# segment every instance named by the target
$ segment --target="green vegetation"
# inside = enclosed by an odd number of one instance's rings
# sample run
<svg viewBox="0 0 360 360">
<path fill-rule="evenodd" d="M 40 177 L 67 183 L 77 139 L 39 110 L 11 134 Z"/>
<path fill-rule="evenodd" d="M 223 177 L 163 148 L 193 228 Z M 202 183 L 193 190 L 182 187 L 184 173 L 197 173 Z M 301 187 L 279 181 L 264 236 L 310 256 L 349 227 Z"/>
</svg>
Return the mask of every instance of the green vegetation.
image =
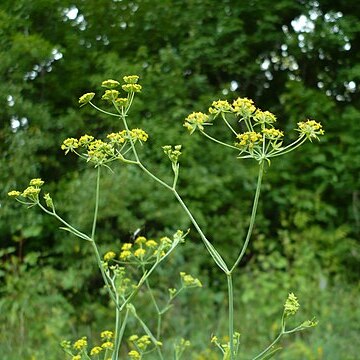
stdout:
<svg viewBox="0 0 360 360">
<path fill-rule="evenodd" d="M 113 310 L 110 306 L 88 246 L 70 234 L 53 230 L 59 225 L 49 217 L 40 216 L 38 210 L 24 211 L 7 199 L 7 191 L 25 188 L 31 178 L 44 178 L 62 214 L 80 229 L 91 228 L 96 172 L 73 157 L 64 157 L 59 148 L 64 139 L 86 133 L 102 136 L 118 129 L 112 120 L 85 107 L 78 110 L 77 98 L 89 89 L 98 89 L 102 79 L 138 73 L 146 90 L 134 103 L 131 116 L 152 135 L 144 151 L 145 164 L 163 177 L 171 181 L 161 147 L 167 144 L 183 144 L 184 155 L 179 183 L 182 195 L 222 256 L 231 263 L 236 260 L 239 239 L 244 239 L 250 218 L 249 212 L 256 183 L 257 165 L 243 160 L 233 164 L 233 155 L 194 133 L 190 139 L 182 125 L 183 119 L 194 110 L 206 112 L 213 99 L 253 98 L 258 106 L 269 109 L 278 115 L 279 128 L 288 131 L 308 116 L 322 122 L 326 133 L 321 143 L 273 160 L 266 174 L 253 238 L 241 264 L 241 275 L 234 284 L 234 295 L 237 300 L 235 326 L 240 332 L 244 358 L 254 356 L 275 338 L 281 328 L 279 306 L 293 290 L 301 300 L 302 315 L 311 318 L 315 313 L 320 324 L 313 331 L 282 339 L 284 350 L 275 355 L 282 359 L 356 359 L 360 317 L 358 304 L 359 234 L 359 102 L 359 6 L 348 2 L 328 2 L 259 1 L 252 3 L 197 1 L 110 1 L 99 8 L 97 1 L 17 1 L 16 5 L 6 0 L 0 6 L 1 105 L 0 110 L 1 187 L 0 230 L 1 235 L 0 324 L 0 348 L 3 359 L 63 359 L 60 339 L 77 339 L 85 334 L 96 345 L 101 330 L 111 328 Z M 130 240 L 137 231 L 153 239 L 191 226 L 190 221 L 169 194 L 132 167 L 120 168 L 105 180 L 99 205 L 98 234 L 101 250 L 105 253 Z M 218 359 L 217 351 L 210 343 L 211 333 L 226 333 L 226 313 L 220 313 L 226 302 L 226 290 L 218 280 L 221 274 L 207 254 L 196 231 L 191 231 L 191 240 L 156 273 L 154 283 L 160 284 L 158 296 L 176 281 L 177 273 L 169 274 L 168 267 L 179 268 L 200 278 L 204 288 L 184 294 L 163 324 L 168 333 L 191 339 L 193 359 Z M 143 317 L 147 314 L 148 300 L 141 297 Z M 214 134 L 221 138 L 225 135 L 219 127 Z"/>
</svg>

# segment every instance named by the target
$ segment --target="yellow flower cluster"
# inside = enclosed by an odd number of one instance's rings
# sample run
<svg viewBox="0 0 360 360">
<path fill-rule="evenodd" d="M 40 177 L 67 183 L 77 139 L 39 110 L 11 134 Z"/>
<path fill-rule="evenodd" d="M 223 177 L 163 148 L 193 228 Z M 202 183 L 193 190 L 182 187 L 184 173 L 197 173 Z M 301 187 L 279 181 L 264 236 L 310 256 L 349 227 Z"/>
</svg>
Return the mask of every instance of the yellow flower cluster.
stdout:
<svg viewBox="0 0 360 360">
<path fill-rule="evenodd" d="M 73 152 L 82 157 L 98 165 L 117 159 L 119 156 L 121 159 L 120 148 L 125 144 L 131 141 L 134 143 L 138 141 L 145 142 L 148 140 L 148 135 L 144 130 L 137 128 L 128 131 L 125 130 L 107 135 L 108 142 L 96 139 L 92 136 L 86 134 L 77 139 L 73 138 L 69 138 L 63 141 L 60 149 L 65 150 L 65 155 L 69 152 Z M 83 153 L 78 152 L 79 147 L 83 149 Z"/>
<path fill-rule="evenodd" d="M 162 147 L 164 151 L 164 153 L 168 156 L 171 161 L 171 162 L 176 163 L 178 162 L 178 159 L 181 154 L 181 150 L 182 146 L 180 145 L 176 145 L 173 147 L 169 145 L 167 145 Z"/>
<path fill-rule="evenodd" d="M 253 117 L 254 121 L 261 124 L 271 124 L 277 121 L 275 115 L 268 111 L 263 111 L 259 109 L 257 109 Z"/>
<path fill-rule="evenodd" d="M 252 149 L 254 146 L 262 141 L 262 135 L 259 133 L 253 131 L 249 131 L 241 134 L 236 135 L 239 142 L 235 144 L 240 148 L 247 149 Z"/>
<path fill-rule="evenodd" d="M 212 107 L 209 108 L 209 113 L 213 115 L 216 115 L 222 112 L 232 112 L 233 110 L 232 106 L 225 100 L 217 100 L 219 101 L 215 101 L 212 103 Z"/>
<path fill-rule="evenodd" d="M 253 100 L 246 98 L 237 98 L 237 99 L 233 101 L 232 107 L 235 114 L 243 118 L 247 118 L 254 113 L 254 112 L 256 108 L 254 104 Z"/>
<path fill-rule="evenodd" d="M 38 178 L 30 179 L 29 186 L 22 191 L 24 192 L 21 192 L 17 190 L 13 190 L 9 192 L 8 191 L 8 196 L 17 198 L 20 197 L 27 199 L 34 203 L 37 203 L 39 199 L 39 194 L 41 191 L 41 187 L 44 183 L 43 179 Z M 45 198 L 47 197 L 51 199 L 48 193 L 47 195 L 46 193 Z"/>
<path fill-rule="evenodd" d="M 123 79 L 125 83 L 130 84 L 136 84 L 138 82 L 139 76 L 135 75 L 127 75 L 129 76 L 124 76 Z"/>
<path fill-rule="evenodd" d="M 105 100 L 110 101 L 110 102 L 114 101 L 118 98 L 119 92 L 120 91 L 112 89 L 110 90 L 105 90 L 105 92 L 102 96 L 102 99 Z"/>
<path fill-rule="evenodd" d="M 116 87 L 120 85 L 120 83 L 119 82 L 115 80 L 110 79 L 108 80 L 103 81 L 101 86 L 106 88 L 111 89 Z"/>
<path fill-rule="evenodd" d="M 98 355 L 103 349 L 102 347 L 96 346 L 92 348 L 90 352 L 91 357 L 93 355 Z"/>
<path fill-rule="evenodd" d="M 273 140 L 277 140 L 283 137 L 284 136 L 283 132 L 277 129 L 273 128 L 264 128 L 262 131 L 262 133 L 266 135 L 264 136 L 268 139 Z"/>
<path fill-rule="evenodd" d="M 181 281 L 184 287 L 190 288 L 191 287 L 202 287 L 202 284 L 199 279 L 195 278 L 191 275 L 184 272 L 180 272 Z"/>
<path fill-rule="evenodd" d="M 324 131 L 321 124 L 313 120 L 308 120 L 305 122 L 299 122 L 298 125 L 298 131 L 302 134 L 306 135 L 306 136 L 311 142 L 312 138 L 318 139 L 318 135 L 324 135 Z"/>
<path fill-rule="evenodd" d="M 106 262 L 111 260 L 115 258 L 116 257 L 116 253 L 112 251 L 107 252 L 104 256 L 104 261 L 106 261 Z"/>
<path fill-rule="evenodd" d="M 137 360 L 141 359 L 141 356 L 139 352 L 135 350 L 131 350 L 128 354 L 131 360 Z"/>
<path fill-rule="evenodd" d="M 122 88 L 125 92 L 132 93 L 140 92 L 142 88 L 142 86 L 138 84 L 134 84 L 128 83 L 130 84 L 126 84 L 122 85 Z"/>
<path fill-rule="evenodd" d="M 290 293 L 284 305 L 284 312 L 285 316 L 288 316 L 295 315 L 298 310 L 300 306 L 300 305 L 296 297 L 293 293 Z"/>
<path fill-rule="evenodd" d="M 87 339 L 86 337 L 82 337 L 82 338 L 76 341 L 75 341 L 73 345 L 74 349 L 79 351 L 84 349 L 86 348 L 88 343 L 87 344 Z"/>
<path fill-rule="evenodd" d="M 89 93 L 87 93 L 83 95 L 79 98 L 79 103 L 81 106 L 85 105 L 91 101 L 95 95 L 95 93 L 91 92 Z"/>
<path fill-rule="evenodd" d="M 135 241 L 136 248 L 134 250 L 133 243 L 124 243 L 121 248 L 121 251 L 119 257 L 120 261 L 125 261 L 130 260 L 151 262 L 156 260 L 159 257 L 163 257 L 171 246 L 172 242 L 168 237 L 162 237 L 158 242 L 152 239 L 148 239 L 143 236 L 138 236 Z"/>
<path fill-rule="evenodd" d="M 209 116 L 201 112 L 193 112 L 185 119 L 185 123 L 182 125 L 186 128 L 187 128 L 191 135 L 196 129 L 204 130 L 204 125 L 209 125 L 208 120 L 209 122 Z"/>
</svg>

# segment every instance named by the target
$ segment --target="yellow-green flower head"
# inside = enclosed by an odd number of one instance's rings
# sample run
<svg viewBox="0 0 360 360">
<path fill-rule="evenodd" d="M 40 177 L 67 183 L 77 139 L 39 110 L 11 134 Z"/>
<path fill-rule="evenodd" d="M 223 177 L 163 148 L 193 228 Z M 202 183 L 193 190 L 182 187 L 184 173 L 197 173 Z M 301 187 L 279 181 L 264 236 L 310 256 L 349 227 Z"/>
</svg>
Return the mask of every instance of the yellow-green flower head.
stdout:
<svg viewBox="0 0 360 360">
<path fill-rule="evenodd" d="M 49 193 L 46 193 L 44 196 L 44 201 L 45 199 L 46 206 L 52 209 L 54 208 L 53 201 Z"/>
<path fill-rule="evenodd" d="M 21 195 L 26 198 L 33 199 L 31 200 L 37 199 L 39 192 L 40 194 L 41 189 L 33 186 L 30 186 L 26 188 Z"/>
<path fill-rule="evenodd" d="M 70 150 L 72 152 L 79 147 L 79 142 L 77 139 L 73 138 L 68 138 L 64 140 L 62 146 L 61 144 L 61 149 L 64 150 L 66 155 Z"/>
<path fill-rule="evenodd" d="M 126 130 L 125 130 L 115 133 L 108 134 L 107 137 L 112 143 L 121 144 L 125 143 L 126 139 Z"/>
<path fill-rule="evenodd" d="M 127 250 L 124 250 L 120 253 L 119 258 L 122 260 L 126 260 L 131 257 L 132 254 L 131 251 Z"/>
<path fill-rule="evenodd" d="M 300 305 L 296 297 L 293 293 L 290 293 L 284 305 L 284 312 L 285 316 L 288 316 L 295 315 L 298 310 L 300 306 Z"/>
<path fill-rule="evenodd" d="M 116 104 L 119 106 L 126 106 L 128 103 L 128 99 L 126 98 L 117 98 L 116 100 Z"/>
<path fill-rule="evenodd" d="M 324 131 L 321 124 L 313 120 L 308 120 L 305 122 L 299 122 L 298 125 L 298 131 L 302 134 L 306 135 L 306 136 L 310 141 L 314 138 L 319 139 L 317 135 L 324 135 Z"/>
<path fill-rule="evenodd" d="M 21 192 L 16 190 L 11 190 L 13 191 L 8 192 L 8 196 L 13 197 L 17 197 L 21 195 Z"/>
<path fill-rule="evenodd" d="M 95 94 L 96 93 L 91 92 L 89 93 L 87 93 L 83 95 L 79 98 L 79 104 L 82 106 L 86 105 L 88 103 L 94 98 Z"/>
<path fill-rule="evenodd" d="M 85 147 L 89 145 L 94 139 L 94 137 L 86 134 L 82 136 L 81 136 L 78 141 L 78 145 L 80 146 L 84 146 Z"/>
<path fill-rule="evenodd" d="M 232 110 L 232 106 L 225 100 L 217 100 L 219 101 L 215 101 L 212 103 L 212 107 L 209 108 L 209 113 L 215 115 L 220 113 L 221 112 L 231 112 Z"/>
<path fill-rule="evenodd" d="M 138 249 L 134 251 L 134 256 L 138 258 L 142 259 L 146 252 L 146 250 L 142 248 L 138 248 Z"/>
<path fill-rule="evenodd" d="M 144 130 L 137 128 L 130 130 L 130 135 L 133 141 L 134 139 L 134 141 L 138 140 L 142 142 L 146 142 L 149 136 L 148 135 Z"/>
<path fill-rule="evenodd" d="M 151 240 L 148 240 L 145 244 L 146 246 L 150 248 L 154 248 L 158 246 L 158 243 L 156 241 L 149 239 Z"/>
<path fill-rule="evenodd" d="M 90 352 L 91 357 L 93 355 L 97 355 L 104 349 L 100 348 L 102 347 L 96 346 L 92 348 Z"/>
<path fill-rule="evenodd" d="M 135 243 L 138 244 L 145 244 L 147 240 L 146 237 L 142 236 L 140 236 L 136 238 Z"/>
<path fill-rule="evenodd" d="M 77 350 L 81 350 L 87 347 L 87 339 L 86 337 L 82 337 L 82 338 L 76 341 L 73 345 L 74 349 Z"/>
<path fill-rule="evenodd" d="M 122 85 L 122 89 L 126 92 L 131 93 L 131 92 L 136 93 L 141 91 L 142 87 L 141 85 L 137 84 L 127 83 L 129 84 L 126 84 Z"/>
<path fill-rule="evenodd" d="M 202 287 L 202 284 L 199 279 L 195 278 L 189 274 L 187 274 L 184 272 L 180 272 L 181 281 L 185 287 Z"/>
<path fill-rule="evenodd" d="M 29 185 L 31 186 L 40 187 L 44 184 L 44 180 L 43 182 L 40 178 L 35 178 L 31 180 L 30 181 Z"/>
<path fill-rule="evenodd" d="M 106 341 L 108 342 L 105 342 L 100 346 L 104 349 L 112 349 L 114 344 L 112 343 L 114 342 Z"/>
<path fill-rule="evenodd" d="M 193 112 L 186 118 L 184 123 L 183 126 L 188 129 L 191 135 L 196 129 L 203 130 L 204 130 L 204 125 L 209 125 L 208 120 L 209 120 L 209 116 L 201 112 Z"/>
<path fill-rule="evenodd" d="M 124 243 L 121 248 L 121 250 L 130 250 L 132 247 L 132 243 Z"/>
<path fill-rule="evenodd" d="M 261 124 L 273 124 L 275 121 L 276 123 L 276 116 L 270 112 L 268 111 L 263 111 L 259 109 L 257 109 L 253 117 L 254 121 Z"/>
<path fill-rule="evenodd" d="M 76 355 L 72 357 L 72 360 L 81 360 L 81 355 Z"/>
<path fill-rule="evenodd" d="M 234 100 L 232 106 L 233 106 L 233 110 L 235 114 L 244 118 L 246 118 L 253 114 L 255 112 L 256 108 L 253 104 L 254 104 L 253 100 L 246 98 L 236 98 L 238 99 Z"/>
<path fill-rule="evenodd" d="M 101 339 L 110 340 L 112 339 L 114 335 L 112 331 L 106 330 L 104 331 L 102 331 L 100 335 L 101 337 Z"/>
<path fill-rule="evenodd" d="M 136 84 L 138 82 L 139 76 L 135 75 L 127 75 L 129 76 L 124 76 L 123 79 L 125 83 L 130 84 Z"/>
<path fill-rule="evenodd" d="M 254 146 L 262 141 L 262 134 L 256 132 L 250 131 L 252 132 L 246 132 L 242 134 L 238 134 L 237 137 L 237 138 L 239 141 L 236 145 L 241 148 L 248 148 L 252 149 Z"/>
<path fill-rule="evenodd" d="M 168 145 L 162 147 L 165 153 L 173 163 L 177 163 L 178 161 L 179 156 L 182 154 L 180 150 L 181 150 L 182 146 L 181 145 L 177 145 L 173 148 L 172 146 Z"/>
<path fill-rule="evenodd" d="M 144 335 L 136 341 L 136 343 L 139 349 L 142 349 L 140 350 L 145 351 L 147 347 L 147 346 L 151 344 L 150 337 L 148 335 Z"/>
<path fill-rule="evenodd" d="M 115 80 L 109 79 L 110 80 L 106 80 L 102 82 L 101 86 L 106 88 L 111 89 L 115 88 L 121 84 L 119 82 Z"/>
<path fill-rule="evenodd" d="M 118 98 L 119 92 L 120 91 L 114 90 L 106 90 L 102 97 L 103 100 L 110 101 L 110 102 L 114 101 Z"/>
<path fill-rule="evenodd" d="M 112 144 L 106 143 L 101 140 L 93 140 L 88 146 L 88 160 L 93 162 L 97 164 L 100 164 L 107 160 L 110 157 L 114 155 L 114 148 Z"/>
<path fill-rule="evenodd" d="M 283 132 L 277 129 L 273 128 L 264 128 L 262 131 L 266 138 L 272 140 L 277 140 L 283 137 L 284 136 Z"/>
<path fill-rule="evenodd" d="M 106 261 L 109 261 L 115 258 L 116 257 L 116 253 L 112 251 L 107 252 L 104 256 L 104 260 Z"/>
<path fill-rule="evenodd" d="M 129 341 L 134 342 L 139 339 L 138 335 L 134 334 L 135 335 L 131 335 L 129 338 Z"/>
<path fill-rule="evenodd" d="M 137 360 L 141 359 L 141 356 L 139 352 L 135 350 L 131 350 L 128 354 L 131 360 Z"/>
</svg>

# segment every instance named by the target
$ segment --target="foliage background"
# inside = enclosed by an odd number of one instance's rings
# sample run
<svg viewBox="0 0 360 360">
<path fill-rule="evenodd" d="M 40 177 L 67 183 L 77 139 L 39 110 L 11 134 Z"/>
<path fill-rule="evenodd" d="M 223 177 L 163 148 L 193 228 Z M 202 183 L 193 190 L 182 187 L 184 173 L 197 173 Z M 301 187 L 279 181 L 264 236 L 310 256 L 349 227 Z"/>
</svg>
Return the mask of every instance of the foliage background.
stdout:
<svg viewBox="0 0 360 360">
<path fill-rule="evenodd" d="M 231 259 L 245 232 L 255 183 L 256 164 L 237 161 L 233 155 L 194 135 L 190 138 L 181 125 L 184 117 L 192 111 L 206 111 L 212 100 L 249 96 L 261 108 L 276 113 L 280 128 L 290 132 L 298 121 L 310 117 L 322 122 L 327 134 L 319 144 L 308 144 L 299 151 L 273 162 L 266 174 L 257 222 L 251 246 L 239 270 L 235 288 L 239 316 L 235 323 L 242 336 L 242 345 L 246 359 L 268 344 L 276 333 L 282 305 L 289 291 L 294 291 L 301 300 L 303 318 L 316 315 L 320 322 L 316 330 L 284 341 L 285 349 L 278 359 L 356 359 L 360 319 L 358 293 L 360 216 L 359 212 L 360 126 L 359 86 L 360 78 L 360 3 L 356 1 L 256 0 L 251 2 L 196 0 L 143 0 L 123 1 L 67 0 L 2 0 L 0 7 L 0 195 L 0 348 L 3 359 L 63 359 L 58 343 L 61 339 L 87 335 L 93 338 L 103 329 L 111 326 L 111 308 L 99 289 L 101 282 L 88 246 L 57 230 L 58 224 L 36 210 L 26 211 L 7 199 L 7 191 L 25 186 L 30 178 L 43 177 L 63 216 L 84 230 L 88 228 L 93 204 L 94 174 L 92 169 L 70 156 L 64 156 L 59 147 L 64 138 L 85 134 L 102 134 L 118 129 L 117 124 L 87 108 L 78 109 L 77 98 L 91 89 L 99 92 L 101 80 L 135 73 L 140 75 L 144 90 L 134 105 L 131 120 L 151 134 L 151 140 L 143 150 L 143 160 L 164 177 L 168 176 L 168 165 L 162 154 L 161 145 L 182 143 L 184 147 L 180 183 L 181 193 L 224 257 Z M 189 221 L 169 195 L 134 168 L 120 166 L 104 181 L 99 226 L 102 250 L 116 249 L 120 241 L 127 241 L 139 227 L 146 236 L 159 236 L 190 225 Z M 190 242 L 159 271 L 157 281 L 167 288 L 177 277 L 176 269 L 180 268 L 200 278 L 206 286 L 183 297 L 165 325 L 170 334 L 191 338 L 193 346 L 191 352 L 193 359 L 211 359 L 209 340 L 212 333 L 224 333 L 224 283 L 193 230 Z M 147 314 L 146 300 L 140 298 Z"/>
</svg>

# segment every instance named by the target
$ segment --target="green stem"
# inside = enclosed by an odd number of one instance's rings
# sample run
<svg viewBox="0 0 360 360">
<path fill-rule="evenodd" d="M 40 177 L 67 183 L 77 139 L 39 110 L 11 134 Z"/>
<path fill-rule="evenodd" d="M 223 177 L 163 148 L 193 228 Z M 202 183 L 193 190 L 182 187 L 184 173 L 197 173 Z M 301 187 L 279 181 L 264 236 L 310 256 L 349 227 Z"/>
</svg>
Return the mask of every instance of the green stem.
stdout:
<svg viewBox="0 0 360 360">
<path fill-rule="evenodd" d="M 263 351 L 251 360 L 255 360 L 259 359 L 271 349 L 280 339 L 283 335 L 283 332 L 280 332 L 280 333 L 272 343 Z"/>
<path fill-rule="evenodd" d="M 118 114 L 113 114 L 115 113 L 108 112 L 98 107 L 94 104 L 91 102 L 89 102 L 90 105 L 100 112 L 101 112 L 108 115 L 116 117 L 120 117 L 119 116 Z"/>
<path fill-rule="evenodd" d="M 237 136 L 237 132 L 235 131 L 226 119 L 225 115 L 223 114 L 225 113 L 221 113 L 221 116 L 223 120 L 227 126 L 235 136 Z"/>
<path fill-rule="evenodd" d="M 234 347 L 234 298 L 233 289 L 232 276 L 230 272 L 228 275 L 227 273 L 228 294 L 228 321 L 229 333 L 230 355 L 230 360 L 234 360 L 235 356 Z"/>
<path fill-rule="evenodd" d="M 288 153 L 292 151 L 300 146 L 307 140 L 305 135 L 302 135 L 295 141 L 284 148 L 280 150 L 273 153 L 269 152 L 270 157 L 274 157 L 282 155 Z"/>
<path fill-rule="evenodd" d="M 177 191 L 172 189 L 173 193 L 188 216 L 201 237 L 207 249 L 217 265 L 218 265 L 221 270 L 227 274 L 229 270 L 225 262 L 220 255 L 213 246 L 207 239 L 197 222 L 188 208 L 185 204 L 180 196 L 177 192 Z"/>
<path fill-rule="evenodd" d="M 244 244 L 238 257 L 235 262 L 230 271 L 230 273 L 232 273 L 239 263 L 243 257 L 245 253 L 249 243 L 252 233 L 256 215 L 258 204 L 260 194 L 262 179 L 263 178 L 264 166 L 265 164 L 263 160 L 260 164 L 259 169 L 257 184 L 251 215 L 250 222 L 246 238 Z"/>
<path fill-rule="evenodd" d="M 206 137 L 212 141 L 219 144 L 230 148 L 239 151 L 239 148 L 236 147 L 232 145 L 228 144 L 216 139 L 209 135 L 204 131 L 200 130 L 201 133 Z"/>
<path fill-rule="evenodd" d="M 146 279 L 145 283 L 150 295 L 152 301 L 156 310 L 158 318 L 157 321 L 157 329 L 156 336 L 159 340 L 160 339 L 161 329 L 161 320 L 162 314 L 155 298 L 151 287 L 149 283 L 148 279 Z"/>
<path fill-rule="evenodd" d="M 117 306 L 116 311 L 116 328 L 115 341 L 114 352 L 112 358 L 112 360 L 118 360 L 120 348 L 123 336 L 127 322 L 128 315 L 129 313 L 129 309 L 126 310 L 122 324 L 121 323 L 120 313 Z M 121 324 L 121 328 L 120 325 L 120 323 Z"/>
</svg>

